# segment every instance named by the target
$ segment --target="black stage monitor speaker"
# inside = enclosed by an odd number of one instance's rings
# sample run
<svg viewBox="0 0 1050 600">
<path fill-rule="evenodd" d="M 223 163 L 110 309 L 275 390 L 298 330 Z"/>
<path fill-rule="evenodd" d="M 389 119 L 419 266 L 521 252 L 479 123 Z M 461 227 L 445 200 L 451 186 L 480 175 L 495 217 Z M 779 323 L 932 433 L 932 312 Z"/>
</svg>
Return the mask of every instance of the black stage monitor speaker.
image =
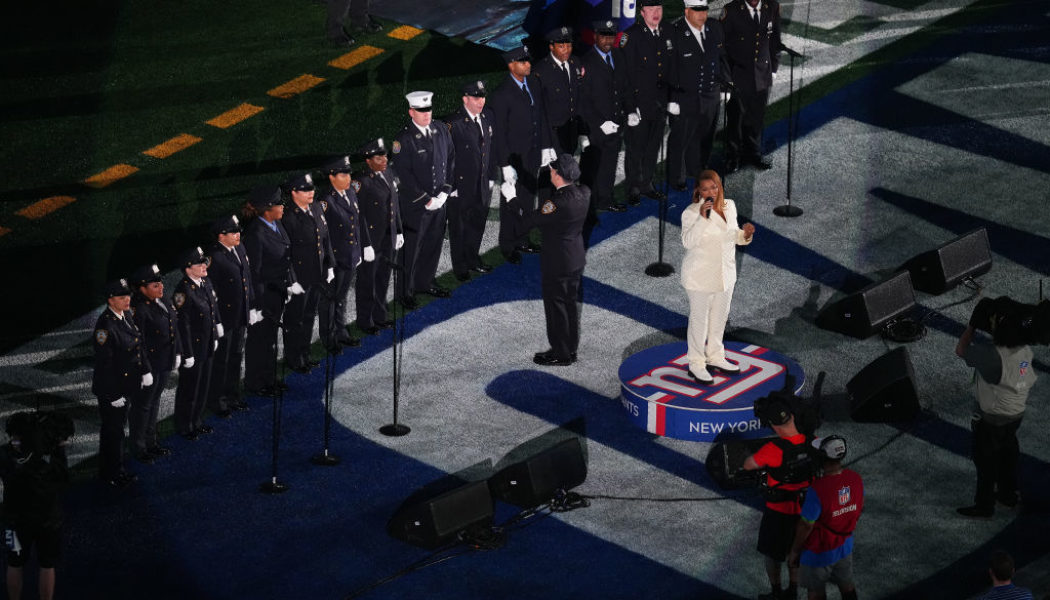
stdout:
<svg viewBox="0 0 1050 600">
<path fill-rule="evenodd" d="M 392 537 L 426 549 L 436 549 L 454 540 L 459 533 L 470 528 L 491 526 L 493 521 L 493 501 L 486 480 L 466 484 L 428 500 L 403 507 L 389 520 L 387 531 Z"/>
<path fill-rule="evenodd" d="M 871 336 L 889 321 L 905 313 L 916 305 L 909 272 L 904 271 L 895 274 L 889 278 L 871 285 L 858 292 L 840 300 L 825 309 L 818 315 L 816 323 L 819 327 L 863 339 Z"/>
<path fill-rule="evenodd" d="M 851 419 L 860 422 L 895 422 L 912 420 L 920 410 L 914 379 L 914 370 L 906 347 L 898 347 L 870 363 L 848 382 L 846 387 L 851 403 Z"/>
<path fill-rule="evenodd" d="M 521 462 L 508 466 L 489 479 L 490 487 L 495 498 L 519 507 L 526 508 L 534 507 L 549 502 L 555 495 L 556 489 L 568 490 L 583 483 L 587 475 L 587 467 L 579 438 L 572 437 Z"/>
<path fill-rule="evenodd" d="M 950 290 L 965 278 L 978 276 L 988 272 L 992 265 L 989 243 L 986 229 L 980 228 L 946 243 L 938 248 L 919 254 L 900 267 L 910 272 L 914 288 L 927 293 L 937 295 Z"/>
</svg>

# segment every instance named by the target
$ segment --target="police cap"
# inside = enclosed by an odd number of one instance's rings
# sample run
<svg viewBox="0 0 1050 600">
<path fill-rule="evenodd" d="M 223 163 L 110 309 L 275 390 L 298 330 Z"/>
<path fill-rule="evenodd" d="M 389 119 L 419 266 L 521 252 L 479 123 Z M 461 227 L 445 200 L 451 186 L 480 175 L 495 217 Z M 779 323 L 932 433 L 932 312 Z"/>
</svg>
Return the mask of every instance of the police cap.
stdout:
<svg viewBox="0 0 1050 600">
<path fill-rule="evenodd" d="M 180 254 L 177 263 L 180 268 L 187 268 L 197 264 L 206 264 L 208 261 L 200 247 L 199 246 L 187 250 Z"/>
<path fill-rule="evenodd" d="M 580 168 L 571 154 L 563 153 L 554 161 L 549 166 L 560 175 L 564 179 L 568 181 L 576 181 L 580 176 Z"/>
<path fill-rule="evenodd" d="M 108 282 L 105 286 L 106 299 L 114 297 L 130 295 L 131 291 L 125 278 L 121 278 L 116 280 Z"/>
<path fill-rule="evenodd" d="M 573 40 L 573 31 L 571 27 L 563 26 L 550 32 L 547 35 L 547 41 L 552 44 L 563 43 L 571 43 Z"/>
<path fill-rule="evenodd" d="M 250 204 L 257 210 L 263 211 L 275 205 L 281 204 L 281 197 L 280 190 L 277 186 L 271 185 L 263 185 L 252 188 L 248 199 Z"/>
<path fill-rule="evenodd" d="M 330 175 L 345 173 L 349 174 L 353 170 L 349 156 L 339 156 L 341 157 L 334 158 L 325 163 L 322 167 L 324 172 Z"/>
<path fill-rule="evenodd" d="M 285 188 L 290 191 L 311 191 L 315 189 L 312 177 L 309 173 L 305 173 L 293 176 L 285 183 Z"/>
<path fill-rule="evenodd" d="M 461 87 L 462 93 L 463 95 L 477 97 L 485 97 L 487 93 L 483 82 L 479 80 L 464 83 Z"/>
<path fill-rule="evenodd" d="M 162 280 L 160 268 L 155 264 L 140 267 L 133 272 L 130 278 L 131 283 L 137 287 L 140 287 L 148 283 L 157 282 Z"/>
<path fill-rule="evenodd" d="M 593 24 L 593 28 L 596 34 L 603 35 L 616 35 L 619 31 L 617 22 L 612 20 L 606 20 L 602 21 L 598 21 Z"/>
<path fill-rule="evenodd" d="M 523 46 L 522 46 L 503 53 L 502 56 L 506 63 L 522 61 L 532 62 L 527 49 Z"/>
<path fill-rule="evenodd" d="M 358 153 L 367 159 L 377 155 L 386 155 L 387 153 L 383 138 L 378 138 L 368 142 L 359 149 Z"/>
</svg>

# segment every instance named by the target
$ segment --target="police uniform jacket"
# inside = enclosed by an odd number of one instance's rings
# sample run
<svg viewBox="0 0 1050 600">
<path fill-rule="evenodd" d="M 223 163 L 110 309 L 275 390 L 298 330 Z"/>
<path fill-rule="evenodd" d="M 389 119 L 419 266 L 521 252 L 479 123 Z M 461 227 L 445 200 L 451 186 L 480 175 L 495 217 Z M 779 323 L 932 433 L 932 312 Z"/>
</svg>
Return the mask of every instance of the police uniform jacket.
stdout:
<svg viewBox="0 0 1050 600">
<path fill-rule="evenodd" d="M 162 297 L 154 300 L 149 300 L 137 294 L 133 297 L 134 321 L 141 333 L 146 354 L 150 367 L 162 371 L 174 370 L 174 356 L 182 354 L 182 341 L 178 326 L 177 313 L 170 301 Z"/>
<path fill-rule="evenodd" d="M 580 86 L 584 78 L 584 71 L 578 59 L 571 55 L 567 62 L 568 74 L 556 64 L 554 58 L 549 54 L 532 69 L 532 73 L 540 83 L 548 125 L 552 127 L 559 127 L 576 117 L 579 111 L 580 93 Z"/>
<path fill-rule="evenodd" d="M 353 175 L 354 183 L 358 184 L 357 194 L 363 229 L 367 230 L 367 235 L 376 253 L 393 251 L 396 235 L 402 233 L 398 194 L 399 181 L 396 172 L 389 166 L 383 173 L 367 169 Z"/>
<path fill-rule="evenodd" d="M 555 277 L 569 274 L 583 269 L 586 263 L 582 229 L 587 216 L 590 195 L 590 191 L 585 185 L 569 184 L 553 192 L 552 197 L 542 204 L 536 222 L 542 233 L 541 272 L 544 277 Z"/>
<path fill-rule="evenodd" d="M 395 168 L 399 177 L 400 185 L 398 191 L 402 212 L 402 218 L 410 222 L 415 222 L 425 210 L 425 203 L 442 192 L 449 193 L 453 190 L 452 177 L 455 156 L 450 133 L 445 125 L 439 121 L 432 121 L 428 126 L 429 138 L 423 134 L 415 124 L 410 122 L 401 131 L 393 144 L 391 166 Z"/>
<path fill-rule="evenodd" d="M 229 250 L 218 241 L 208 250 L 211 261 L 208 271 L 208 278 L 214 287 L 218 300 L 218 305 L 221 321 L 227 327 L 248 326 L 248 311 L 254 304 L 254 293 L 248 256 L 243 246 L 239 245 Z"/>
<path fill-rule="evenodd" d="M 703 30 L 704 38 L 703 49 L 685 19 L 679 19 L 673 24 L 672 35 L 674 46 L 671 77 L 672 89 L 671 100 L 679 104 L 682 114 L 689 115 L 699 113 L 701 98 L 717 100 L 724 83 L 731 81 L 729 65 L 727 61 L 723 31 L 720 23 L 710 19 L 705 22 Z"/>
<path fill-rule="evenodd" d="M 583 109 L 582 114 L 588 128 L 588 135 L 592 143 L 599 143 L 609 136 L 601 132 L 600 125 L 606 121 L 611 121 L 623 127 L 625 121 L 624 104 L 623 100 L 627 86 L 625 61 L 619 48 L 612 48 L 610 53 L 615 69 L 608 64 L 594 47 L 580 59 L 586 71 L 582 94 L 583 99 Z M 623 132 L 619 130 L 616 135 Z"/>
<path fill-rule="evenodd" d="M 543 98 L 541 84 L 534 75 L 527 76 L 526 81 L 532 97 L 532 104 L 513 77 L 509 73 L 497 89 L 489 96 L 487 104 L 492 110 L 494 118 L 493 129 L 493 149 L 494 159 L 498 167 L 510 165 L 517 169 L 524 168 L 531 172 L 539 170 L 541 149 L 550 147 L 550 131 L 543 108 Z"/>
<path fill-rule="evenodd" d="M 363 248 L 372 245 L 367 234 L 367 229 L 363 228 L 355 186 L 356 182 L 352 182 L 351 187 L 341 194 L 333 188 L 329 190 L 320 200 L 320 206 L 327 219 L 331 243 L 336 265 L 340 270 L 353 270 L 361 261 Z"/>
<path fill-rule="evenodd" d="M 316 203 L 309 204 L 305 211 L 290 201 L 286 206 L 282 222 L 291 242 L 291 257 L 296 280 L 304 287 L 318 284 L 325 281 L 328 268 L 334 268 L 335 264 L 329 233 L 327 221 L 320 206 Z"/>
<path fill-rule="evenodd" d="M 286 289 L 296 280 L 291 264 L 290 240 L 280 220 L 275 222 L 277 231 L 272 230 L 261 216 L 252 220 L 247 226 L 243 236 L 243 243 L 248 257 L 254 291 L 255 307 L 263 311 L 264 316 L 271 318 L 282 313 Z"/>
<path fill-rule="evenodd" d="M 92 384 L 92 391 L 101 402 L 109 403 L 120 398 L 128 399 L 141 388 L 142 375 L 151 371 L 141 333 L 134 323 L 131 311 L 126 311 L 123 318 L 118 317 L 111 309 L 106 308 L 97 320 L 94 332 L 93 344 L 95 361 Z"/>
<path fill-rule="evenodd" d="M 496 172 L 492 160 L 493 128 L 493 118 L 492 111 L 486 107 L 478 116 L 481 122 L 481 128 L 476 124 L 465 107 L 461 106 L 458 111 L 444 119 L 452 138 L 456 158 L 453 173 L 453 188 L 458 191 L 458 196 L 463 199 L 475 200 L 484 197 L 488 192 L 487 181 L 496 179 Z"/>
<path fill-rule="evenodd" d="M 725 38 L 726 50 L 733 83 L 741 90 L 762 91 L 768 89 L 772 83 L 772 73 L 776 72 L 779 64 L 778 54 L 782 47 L 780 32 L 780 4 L 774 0 L 762 0 L 759 11 L 760 17 L 759 24 L 755 25 L 749 5 L 743 0 L 734 0 L 724 8 L 721 19 Z"/>
<path fill-rule="evenodd" d="M 182 346 L 183 358 L 195 357 L 198 362 L 206 360 L 213 355 L 217 332 L 216 325 L 221 322 L 216 295 L 208 277 L 202 278 L 200 286 L 184 275 L 177 286 L 173 295 L 173 303 L 178 313 L 178 322 L 184 342 Z"/>
<path fill-rule="evenodd" d="M 663 118 L 668 101 L 670 67 L 674 49 L 670 35 L 671 28 L 664 26 L 655 34 L 641 21 L 637 21 L 621 35 L 621 52 L 623 56 L 626 81 L 626 90 L 624 96 L 624 110 L 629 114 L 639 109 L 643 118 Z"/>
</svg>

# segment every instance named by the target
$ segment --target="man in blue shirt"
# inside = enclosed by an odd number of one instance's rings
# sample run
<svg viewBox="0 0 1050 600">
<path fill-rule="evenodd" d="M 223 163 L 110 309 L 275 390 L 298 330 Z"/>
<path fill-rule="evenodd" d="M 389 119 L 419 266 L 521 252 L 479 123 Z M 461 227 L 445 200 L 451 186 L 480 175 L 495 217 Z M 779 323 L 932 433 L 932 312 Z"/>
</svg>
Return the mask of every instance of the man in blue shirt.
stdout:
<svg viewBox="0 0 1050 600">
<path fill-rule="evenodd" d="M 1033 600 L 1033 595 L 1029 589 L 1013 585 L 1012 580 L 1015 570 L 1013 559 L 1005 550 L 996 550 L 992 555 L 989 562 L 989 574 L 993 583 L 993 589 L 979 598 L 982 600 Z"/>
</svg>

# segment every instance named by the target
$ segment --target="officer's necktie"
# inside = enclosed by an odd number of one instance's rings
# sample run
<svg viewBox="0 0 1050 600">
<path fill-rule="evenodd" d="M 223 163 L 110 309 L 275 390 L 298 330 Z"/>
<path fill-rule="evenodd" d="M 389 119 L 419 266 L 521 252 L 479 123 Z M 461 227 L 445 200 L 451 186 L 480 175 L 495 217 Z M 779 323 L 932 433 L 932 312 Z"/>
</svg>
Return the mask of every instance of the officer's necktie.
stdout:
<svg viewBox="0 0 1050 600">
<path fill-rule="evenodd" d="M 163 312 L 167 313 L 169 312 L 163 301 L 162 301 L 158 299 L 156 301 L 155 299 L 155 304 L 161 308 Z"/>
<path fill-rule="evenodd" d="M 753 19 L 756 26 L 760 24 L 759 12 L 758 11 L 757 7 L 753 9 Z"/>
<path fill-rule="evenodd" d="M 480 134 L 482 141 L 484 138 L 484 129 L 480 121 L 480 117 L 478 116 L 474 116 L 473 119 L 478 128 L 479 132 L 479 136 Z"/>
<path fill-rule="evenodd" d="M 606 54 L 605 57 L 605 62 L 611 67 L 609 68 L 614 68 L 614 66 L 611 58 L 611 54 Z"/>
<path fill-rule="evenodd" d="M 704 52 L 704 44 L 705 36 L 703 30 L 701 30 L 699 38 L 699 43 L 701 52 Z"/>
<path fill-rule="evenodd" d="M 241 263 L 241 259 L 239 257 L 238 253 L 237 253 L 235 248 L 231 248 L 230 251 L 231 253 L 234 257 L 236 262 L 239 264 Z"/>
<path fill-rule="evenodd" d="M 527 83 L 523 82 L 521 88 L 524 94 L 525 94 L 529 101 L 530 105 L 534 104 L 533 103 L 533 99 L 531 93 L 528 88 Z"/>
<path fill-rule="evenodd" d="M 566 77 L 570 84 L 571 84 L 571 76 L 568 67 L 567 63 L 563 63 L 562 62 L 561 67 Z"/>
</svg>

